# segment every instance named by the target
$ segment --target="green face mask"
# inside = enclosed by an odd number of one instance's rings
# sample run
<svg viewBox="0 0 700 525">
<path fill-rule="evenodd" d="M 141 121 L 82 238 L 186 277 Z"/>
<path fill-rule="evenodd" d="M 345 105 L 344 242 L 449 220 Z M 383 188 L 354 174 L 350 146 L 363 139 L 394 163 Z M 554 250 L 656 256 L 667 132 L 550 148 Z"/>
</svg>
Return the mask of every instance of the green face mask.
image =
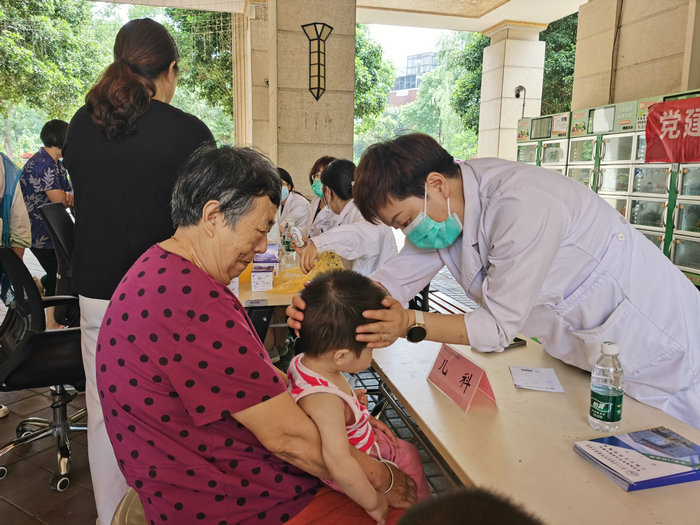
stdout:
<svg viewBox="0 0 700 525">
<path fill-rule="evenodd" d="M 320 179 L 315 179 L 313 182 L 311 187 L 315 195 L 320 198 L 323 198 L 323 185 Z"/>
<path fill-rule="evenodd" d="M 437 222 L 431 218 L 426 214 L 427 204 L 427 184 L 424 200 L 424 211 L 419 214 L 403 231 L 409 241 L 419 248 L 424 249 L 443 249 L 448 247 L 454 243 L 462 232 L 463 227 L 456 213 L 450 213 L 450 208 L 449 197 L 447 202 L 448 208 L 448 218 L 442 222 Z"/>
</svg>

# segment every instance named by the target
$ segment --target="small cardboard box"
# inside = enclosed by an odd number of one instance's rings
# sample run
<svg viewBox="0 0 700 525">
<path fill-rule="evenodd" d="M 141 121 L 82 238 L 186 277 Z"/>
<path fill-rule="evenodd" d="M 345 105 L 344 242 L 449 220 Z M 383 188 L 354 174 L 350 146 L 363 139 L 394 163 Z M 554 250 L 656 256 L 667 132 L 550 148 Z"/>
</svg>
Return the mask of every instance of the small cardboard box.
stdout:
<svg viewBox="0 0 700 525">
<path fill-rule="evenodd" d="M 254 263 L 253 266 L 251 276 L 251 288 L 253 292 L 260 291 L 265 291 L 271 289 L 273 285 L 276 265 L 270 264 Z"/>
<path fill-rule="evenodd" d="M 279 272 L 279 256 L 278 245 L 274 243 L 269 243 L 266 252 L 261 254 L 255 254 L 253 261 L 253 273 L 255 270 L 256 265 L 261 265 L 272 266 L 274 267 L 273 271 L 276 276 Z"/>
</svg>

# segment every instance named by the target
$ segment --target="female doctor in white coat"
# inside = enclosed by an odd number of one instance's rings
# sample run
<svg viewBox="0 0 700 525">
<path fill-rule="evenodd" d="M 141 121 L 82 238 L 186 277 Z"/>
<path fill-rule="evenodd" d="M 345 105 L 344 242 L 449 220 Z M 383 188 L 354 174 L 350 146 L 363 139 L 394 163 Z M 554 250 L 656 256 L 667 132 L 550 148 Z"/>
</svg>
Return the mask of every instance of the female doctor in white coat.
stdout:
<svg viewBox="0 0 700 525">
<path fill-rule="evenodd" d="M 294 191 L 294 186 L 292 178 L 286 170 L 278 167 L 278 171 L 282 184 L 282 190 L 281 201 L 279 211 L 279 219 L 277 222 L 280 229 L 281 234 L 286 224 L 300 228 L 305 228 L 310 209 L 310 203 L 304 196 Z"/>
<path fill-rule="evenodd" d="M 430 137 L 412 133 L 367 149 L 356 171 L 355 202 L 366 219 L 401 228 L 408 237 L 402 253 L 370 276 L 387 288 L 386 310 L 364 313 L 380 322 L 359 326 L 357 338 L 375 348 L 388 346 L 399 337 L 465 344 L 481 351 L 502 351 L 517 333 L 538 338 L 549 354 L 582 369 L 591 370 L 603 340 L 620 343 L 620 359 L 625 370 L 626 392 L 640 401 L 659 408 L 700 429 L 700 292 L 659 250 L 595 193 L 567 177 L 541 168 L 497 159 L 477 159 L 460 165 Z M 422 324 L 414 311 L 401 308 L 445 265 L 467 293 L 481 307 L 464 315 L 425 314 Z M 302 304 L 297 298 L 288 311 L 292 328 L 300 326 Z"/>
<path fill-rule="evenodd" d="M 309 182 L 315 197 L 311 200 L 310 211 L 306 223 L 306 227 L 303 231 L 303 237 L 309 238 L 329 230 L 334 226 L 338 216 L 327 206 L 323 197 L 323 185 L 320 179 L 323 171 L 336 158 L 331 156 L 321 156 L 314 164 L 309 173 Z"/>
<path fill-rule="evenodd" d="M 333 228 L 310 238 L 304 248 L 300 251 L 300 267 L 306 274 L 313 268 L 318 254 L 324 251 L 333 251 L 341 257 L 346 267 L 364 275 L 368 275 L 379 268 L 398 253 L 393 232 L 389 227 L 383 224 L 373 224 L 366 221 L 355 206 L 352 197 L 352 188 L 354 177 L 355 165 L 349 160 L 337 159 L 330 163 L 321 175 L 324 195 L 327 205 L 338 217 Z"/>
</svg>

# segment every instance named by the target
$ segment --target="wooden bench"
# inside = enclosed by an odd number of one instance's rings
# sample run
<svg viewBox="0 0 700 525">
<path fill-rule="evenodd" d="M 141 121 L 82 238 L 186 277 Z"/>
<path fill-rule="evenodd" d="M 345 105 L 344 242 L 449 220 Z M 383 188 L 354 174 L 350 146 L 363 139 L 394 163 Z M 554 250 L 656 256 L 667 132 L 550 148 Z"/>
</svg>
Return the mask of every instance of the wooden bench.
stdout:
<svg viewBox="0 0 700 525">
<path fill-rule="evenodd" d="M 463 314 L 472 310 L 470 307 L 440 292 L 434 291 L 430 291 L 428 301 L 429 311 L 444 314 Z"/>
</svg>

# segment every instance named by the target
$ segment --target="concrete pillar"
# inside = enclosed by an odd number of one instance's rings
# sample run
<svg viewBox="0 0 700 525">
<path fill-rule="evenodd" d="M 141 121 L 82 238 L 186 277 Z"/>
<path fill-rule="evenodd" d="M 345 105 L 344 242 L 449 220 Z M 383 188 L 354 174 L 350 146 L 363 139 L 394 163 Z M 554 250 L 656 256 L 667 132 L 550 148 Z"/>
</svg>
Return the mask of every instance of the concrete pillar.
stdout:
<svg viewBox="0 0 700 525">
<path fill-rule="evenodd" d="M 296 189 L 308 196 L 312 195 L 308 180 L 308 173 L 317 158 L 327 154 L 352 160 L 353 150 L 355 29 L 355 1 L 339 0 L 269 0 L 268 5 L 268 33 L 269 93 L 269 117 L 270 157 L 280 166 L 288 170 L 294 179 Z M 324 94 L 317 101 L 309 90 L 309 41 L 301 26 L 314 22 L 321 22 L 332 26 L 333 30 L 326 42 L 325 57 L 326 88 Z"/>
<path fill-rule="evenodd" d="M 689 0 L 687 26 L 685 36 L 685 42 L 681 88 L 682 91 L 693 90 L 700 88 L 700 38 L 696 38 L 696 35 L 700 35 L 700 1 L 696 0 Z"/>
<path fill-rule="evenodd" d="M 541 104 L 545 46 L 544 42 L 539 41 L 539 32 L 547 28 L 546 24 L 523 23 L 508 21 L 497 25 L 485 31 L 484 35 L 491 38 L 491 45 L 484 49 L 479 128 L 478 157 L 497 157 L 509 160 L 515 160 L 517 155 L 516 141 L 517 131 L 517 122 L 523 114 L 523 96 L 515 99 L 515 88 L 522 85 L 525 89 L 524 116 L 539 116 Z"/>
<path fill-rule="evenodd" d="M 268 33 L 267 8 L 253 7 L 245 14 L 232 14 L 233 28 L 233 45 L 232 49 L 235 143 L 239 146 L 252 146 L 269 156 L 271 144 L 269 122 L 269 84 Z"/>
<path fill-rule="evenodd" d="M 234 110 L 234 138 L 237 146 L 249 146 L 253 144 L 252 133 L 252 100 L 250 38 L 250 26 L 247 15 L 232 13 L 232 62 Z"/>
</svg>

